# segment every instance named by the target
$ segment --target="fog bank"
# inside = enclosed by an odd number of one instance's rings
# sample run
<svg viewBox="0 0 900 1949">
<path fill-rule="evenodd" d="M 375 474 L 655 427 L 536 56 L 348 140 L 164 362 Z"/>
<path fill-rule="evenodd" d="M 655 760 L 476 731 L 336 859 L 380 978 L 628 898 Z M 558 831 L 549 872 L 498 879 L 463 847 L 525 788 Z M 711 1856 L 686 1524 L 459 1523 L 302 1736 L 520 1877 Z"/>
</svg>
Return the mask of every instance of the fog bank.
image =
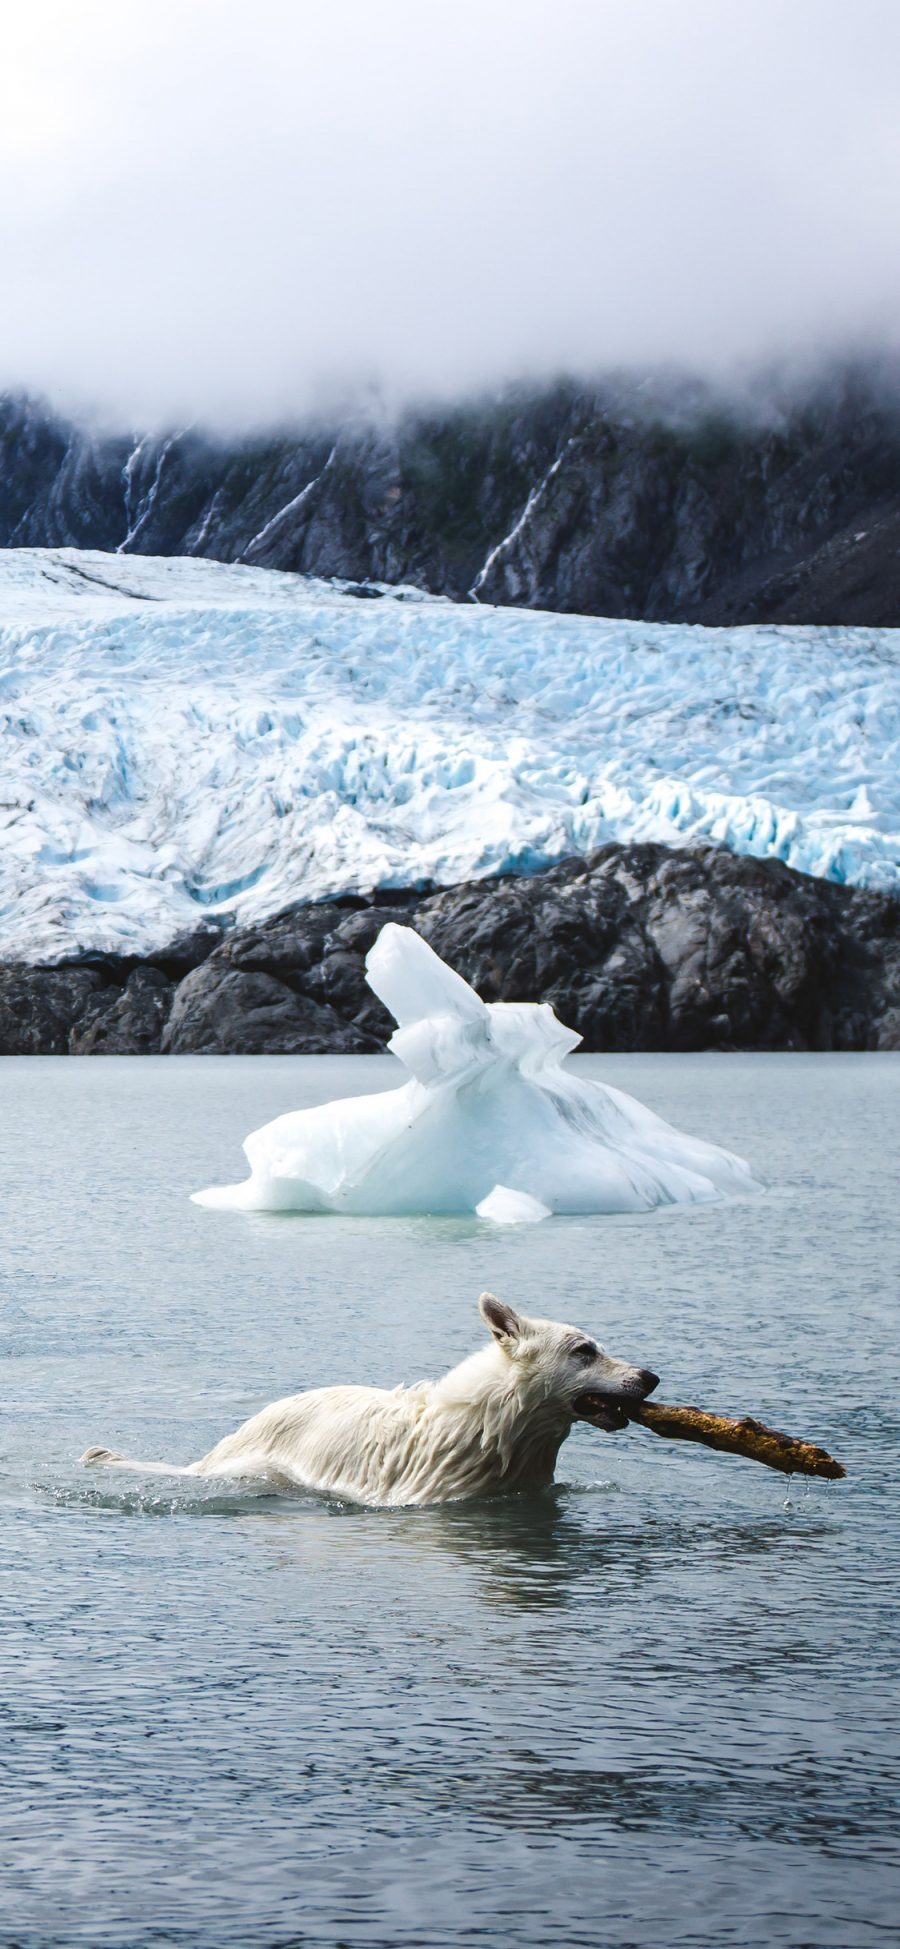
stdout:
<svg viewBox="0 0 900 1949">
<path fill-rule="evenodd" d="M 714 0 L 452 0 L 404 0 L 190 5 L 34 0 L 27 14 L 8 24 L 0 94 L 0 249 L 6 300 L 0 313 L 0 385 L 40 390 L 64 411 L 98 410 L 127 424 L 192 419 L 232 426 L 298 416 L 351 398 L 393 406 L 409 398 L 453 396 L 512 379 L 676 363 L 719 377 L 772 357 L 806 360 L 849 346 L 895 341 L 900 289 L 896 211 L 900 132 L 896 108 L 900 13 L 888 0 L 759 1 L 740 13 Z"/>
</svg>

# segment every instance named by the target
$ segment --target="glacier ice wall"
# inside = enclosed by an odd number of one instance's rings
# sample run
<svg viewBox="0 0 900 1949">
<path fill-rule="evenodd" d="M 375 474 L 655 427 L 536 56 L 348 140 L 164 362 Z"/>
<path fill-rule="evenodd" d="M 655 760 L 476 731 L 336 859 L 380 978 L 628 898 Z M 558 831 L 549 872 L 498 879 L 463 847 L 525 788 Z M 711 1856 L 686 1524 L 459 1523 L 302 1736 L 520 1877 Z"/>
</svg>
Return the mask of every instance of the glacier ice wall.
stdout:
<svg viewBox="0 0 900 1949">
<path fill-rule="evenodd" d="M 261 570 L 190 560 L 111 556 L 72 550 L 13 550 L 0 555 L 0 956 L 51 960 L 82 948 L 151 952 L 203 917 L 228 914 L 249 923 L 301 898 L 533 869 L 612 840 L 715 841 L 742 853 L 776 857 L 807 873 L 874 888 L 900 885 L 900 637 L 890 630 L 769 626 L 722 629 L 612 621 L 456 604 L 399 589 L 365 601 L 337 587 Z"/>
<path fill-rule="evenodd" d="M 350 1215 L 471 1214 L 498 1225 L 538 1222 L 552 1214 L 643 1212 L 663 1205 L 701 1202 L 761 1188 L 746 1162 L 729 1152 L 677 1130 L 624 1092 L 576 1076 L 564 1060 L 582 1039 L 558 1020 L 548 1003 L 488 1004 L 412 930 L 389 922 L 367 954 L 367 980 L 399 1024 L 388 1046 L 405 1066 L 409 1079 L 396 1090 L 342 1099 L 280 1116 L 250 1135 L 243 1144 L 252 1175 L 241 1183 L 194 1193 L 197 1204 L 243 1211 L 337 1212 Z"/>
</svg>

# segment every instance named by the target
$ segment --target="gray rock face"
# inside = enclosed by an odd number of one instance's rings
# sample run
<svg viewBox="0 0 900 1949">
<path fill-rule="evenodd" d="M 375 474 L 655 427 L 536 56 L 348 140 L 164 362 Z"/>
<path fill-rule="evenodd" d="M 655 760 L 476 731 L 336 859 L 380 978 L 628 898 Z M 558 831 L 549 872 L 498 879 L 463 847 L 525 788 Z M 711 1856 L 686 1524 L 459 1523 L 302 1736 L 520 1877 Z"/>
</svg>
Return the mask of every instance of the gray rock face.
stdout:
<svg viewBox="0 0 900 1949">
<path fill-rule="evenodd" d="M 160 1051 L 164 1025 L 169 1017 L 174 991 L 173 985 L 158 968 L 150 964 L 131 970 L 121 991 L 110 985 L 94 992 L 90 1003 L 70 1031 L 69 1050 L 71 1054 L 148 1054 Z"/>
<path fill-rule="evenodd" d="M 191 554 L 349 580 L 365 594 L 371 581 L 410 582 L 437 594 L 570 612 L 665 620 L 895 624 L 900 615 L 900 376 L 883 365 L 841 368 L 779 399 L 771 391 L 757 413 L 727 405 L 699 384 L 649 382 L 518 390 L 437 414 L 407 413 L 389 427 L 311 424 L 277 437 L 221 441 L 191 429 L 132 440 L 98 438 L 54 418 L 47 409 L 22 397 L 0 398 L 0 545 L 78 545 L 150 554 Z"/>
<path fill-rule="evenodd" d="M 604 848 L 586 862 L 570 862 L 533 880 L 496 882 L 489 908 L 478 886 L 437 895 L 417 923 L 428 939 L 489 1000 L 548 999 L 562 1019 L 581 1032 L 586 1049 L 813 1049 L 893 1046 L 893 1011 L 900 1002 L 900 902 L 807 879 L 776 862 L 744 859 L 710 847 L 682 853 L 649 845 Z"/>
<path fill-rule="evenodd" d="M 437 893 L 381 896 L 298 907 L 255 927 L 202 938 L 202 957 L 178 978 L 178 954 L 141 966 L 108 960 L 91 967 L 0 968 L 0 1053 L 216 1053 L 355 1053 L 384 1047 L 394 1025 L 366 985 L 364 957 L 386 919 L 415 927 L 487 1000 L 549 1001 L 591 1050 L 809 1049 L 900 1049 L 900 900 L 807 879 L 777 862 L 745 859 L 711 848 L 676 853 L 657 845 L 609 846 L 585 860 L 571 860 L 533 878 L 473 882 Z"/>
<path fill-rule="evenodd" d="M 18 965 L 0 968 L 0 1053 L 10 1055 L 62 1054 L 68 1052 L 70 1034 L 77 1023 L 88 1017 L 102 982 L 102 975 L 92 970 L 67 967 L 33 970 Z"/>
<path fill-rule="evenodd" d="M 245 972 L 216 956 L 186 977 L 180 985 L 161 1042 L 162 1053 L 260 1054 L 275 1050 L 286 1054 L 325 1050 L 335 1053 L 368 1053 L 380 1045 L 337 1012 L 264 973 Z"/>
</svg>

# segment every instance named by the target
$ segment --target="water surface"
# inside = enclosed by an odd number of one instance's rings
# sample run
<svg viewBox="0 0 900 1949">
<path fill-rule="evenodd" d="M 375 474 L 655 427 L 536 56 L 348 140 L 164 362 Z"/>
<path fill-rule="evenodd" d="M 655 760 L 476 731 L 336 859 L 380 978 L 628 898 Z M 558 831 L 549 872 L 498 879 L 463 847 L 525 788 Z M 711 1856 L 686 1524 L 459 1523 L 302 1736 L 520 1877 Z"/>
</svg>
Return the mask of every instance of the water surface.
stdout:
<svg viewBox="0 0 900 1949">
<path fill-rule="evenodd" d="M 687 1129 L 745 1153 L 772 1181 L 765 1197 L 660 1216 L 561 1220 L 506 1232 L 468 1220 L 303 1218 L 206 1212 L 188 1203 L 189 1189 L 240 1175 L 239 1139 L 280 1110 L 397 1080 L 390 1059 L 7 1060 L 1 1065 L 3 1414 L 0 1423 L 0 1727 L 4 1782 L 0 1835 L 4 1946 L 109 1949 L 334 1949 L 334 1945 L 545 1945 L 661 1949 L 866 1949 L 893 1930 L 898 1899 L 893 1590 L 897 1569 L 898 1066 L 892 1057 L 627 1057 L 583 1062 Z M 758 1414 L 829 1445 L 850 1467 L 846 1484 L 795 1486 L 758 1467 L 644 1434 L 578 1431 L 562 1451 L 558 1486 L 544 1496 L 414 1511 L 368 1511 L 309 1496 L 273 1497 L 236 1485 L 81 1472 L 76 1457 L 89 1442 L 186 1462 L 276 1394 L 345 1378 L 390 1384 L 443 1370 L 479 1342 L 475 1297 L 487 1285 L 527 1310 L 572 1319 L 663 1376 L 660 1396 Z"/>
</svg>

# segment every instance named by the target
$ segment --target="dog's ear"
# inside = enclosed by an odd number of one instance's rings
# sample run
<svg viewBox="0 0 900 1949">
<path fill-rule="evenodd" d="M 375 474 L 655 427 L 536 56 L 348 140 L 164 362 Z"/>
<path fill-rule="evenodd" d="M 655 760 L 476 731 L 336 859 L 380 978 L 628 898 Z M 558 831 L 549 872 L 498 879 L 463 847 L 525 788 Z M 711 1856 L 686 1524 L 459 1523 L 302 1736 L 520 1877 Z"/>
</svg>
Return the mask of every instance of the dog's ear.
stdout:
<svg viewBox="0 0 900 1949">
<path fill-rule="evenodd" d="M 490 1292 L 483 1292 L 480 1296 L 478 1304 L 481 1317 L 495 1340 L 501 1345 L 509 1349 L 517 1343 L 524 1333 L 524 1323 L 514 1310 Z"/>
</svg>

